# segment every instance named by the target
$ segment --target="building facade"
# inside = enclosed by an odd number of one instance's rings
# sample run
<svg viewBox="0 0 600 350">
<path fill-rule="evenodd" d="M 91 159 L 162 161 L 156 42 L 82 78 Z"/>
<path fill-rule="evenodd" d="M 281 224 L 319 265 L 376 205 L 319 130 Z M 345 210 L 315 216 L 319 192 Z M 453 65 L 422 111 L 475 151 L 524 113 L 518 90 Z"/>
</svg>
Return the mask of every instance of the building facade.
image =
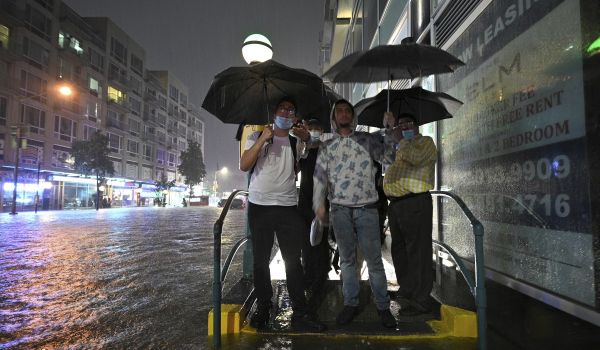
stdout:
<svg viewBox="0 0 600 350">
<path fill-rule="evenodd" d="M 36 0 L 14 1 L 0 1 L 0 211 L 9 211 L 12 205 L 17 147 L 13 135 L 18 127 L 24 141 L 20 144 L 17 192 L 17 211 L 33 209 L 36 203 L 41 210 L 93 207 L 96 199 L 95 179 L 83 177 L 74 171 L 70 154 L 72 141 L 88 140 L 97 130 L 107 135 L 115 174 L 102 185 L 102 198 L 112 206 L 131 206 L 152 205 L 155 194 L 153 183 L 164 174 L 171 180 L 175 178 L 177 185 L 166 196 L 170 204 L 179 205 L 184 191 L 183 179 L 176 174 L 180 152 L 186 149 L 188 139 L 203 143 L 204 123 L 198 110 L 188 100 L 188 87 L 167 71 L 155 71 L 147 69 L 145 49 L 108 18 L 83 18 L 59 0 Z M 67 97 L 61 96 L 56 90 L 65 83 L 72 88 L 73 94 Z"/>
<path fill-rule="evenodd" d="M 493 282 L 594 324 L 600 325 L 600 195 L 597 182 L 599 160 L 598 155 L 600 68 L 600 4 L 596 1 L 562 0 L 379 0 L 335 0 L 325 2 L 321 57 L 323 71 L 348 54 L 380 45 L 397 44 L 405 37 L 413 37 L 417 42 L 437 46 L 459 57 L 466 64 L 453 73 L 419 79 L 392 82 L 392 89 L 419 85 L 427 89 L 446 92 L 465 103 L 452 118 L 422 127 L 422 133 L 433 136 L 439 148 L 436 189 L 451 191 L 461 197 L 485 227 L 485 261 L 487 277 Z M 436 201 L 433 238 L 450 245 L 472 267 L 474 256 L 472 230 L 452 202 Z M 437 274 L 435 292 L 442 301 L 448 302 L 452 296 L 446 292 L 460 286 L 460 276 L 451 262 L 442 262 L 443 252 L 436 252 Z M 368 84 L 334 84 L 335 89 L 354 103 L 387 87 L 387 81 Z"/>
</svg>

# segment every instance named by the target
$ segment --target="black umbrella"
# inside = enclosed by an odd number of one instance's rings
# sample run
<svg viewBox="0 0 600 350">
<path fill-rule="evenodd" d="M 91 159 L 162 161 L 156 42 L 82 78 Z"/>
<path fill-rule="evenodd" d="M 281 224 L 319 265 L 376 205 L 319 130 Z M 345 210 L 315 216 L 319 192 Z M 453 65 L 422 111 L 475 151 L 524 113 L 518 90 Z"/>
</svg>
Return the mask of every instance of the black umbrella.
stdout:
<svg viewBox="0 0 600 350">
<path fill-rule="evenodd" d="M 271 110 L 280 99 L 285 96 L 290 96 L 295 99 L 298 105 L 298 112 L 303 114 L 304 108 L 309 109 L 320 102 L 325 95 L 325 86 L 320 77 L 303 69 L 291 68 L 272 60 L 253 65 L 241 67 L 231 67 L 216 75 L 212 84 L 203 102 L 202 107 L 225 123 L 242 124 L 266 124 L 272 122 Z"/>
<path fill-rule="evenodd" d="M 400 90 L 383 90 L 374 97 L 363 99 L 355 105 L 355 110 L 359 124 L 382 128 L 383 115 L 387 108 L 388 95 L 390 99 L 389 109 L 396 117 L 402 113 L 409 113 L 415 116 L 417 124 L 421 125 L 447 118 L 451 118 L 456 111 L 464 103 L 447 94 L 440 92 L 432 92 L 418 87 Z"/>
<path fill-rule="evenodd" d="M 405 38 L 400 45 L 381 45 L 368 50 L 353 53 L 343 58 L 325 72 L 323 76 L 328 77 L 334 82 L 360 82 L 364 83 L 400 79 L 410 79 L 435 74 L 452 72 L 458 67 L 464 65 L 462 61 L 445 51 L 433 46 L 422 44 L 414 43 L 411 38 Z"/>
<path fill-rule="evenodd" d="M 301 113 L 301 117 L 308 120 L 311 119 L 315 119 L 319 120 L 324 132 L 330 132 L 331 123 L 330 122 L 330 115 L 333 104 L 342 97 L 339 95 L 328 86 L 324 86 L 324 96 L 321 97 L 320 102 L 311 105 L 304 109 L 306 111 Z"/>
</svg>

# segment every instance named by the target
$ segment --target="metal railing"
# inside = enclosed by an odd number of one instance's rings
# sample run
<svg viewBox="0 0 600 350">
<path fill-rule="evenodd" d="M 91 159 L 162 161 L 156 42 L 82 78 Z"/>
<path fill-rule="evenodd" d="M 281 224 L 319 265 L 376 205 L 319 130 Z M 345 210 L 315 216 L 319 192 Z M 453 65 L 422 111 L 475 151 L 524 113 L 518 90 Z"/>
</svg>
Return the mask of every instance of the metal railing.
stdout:
<svg viewBox="0 0 600 350">
<path fill-rule="evenodd" d="M 213 344 L 215 348 L 220 348 L 221 344 L 221 304 L 223 283 L 225 279 L 231 263 L 235 255 L 241 246 L 246 243 L 247 239 L 246 237 L 239 240 L 232 248 L 222 268 L 221 267 L 221 237 L 224 220 L 228 212 L 235 197 L 239 195 L 248 195 L 248 191 L 244 190 L 239 190 L 232 192 L 224 206 L 220 216 L 214 225 L 213 231 L 214 237 L 214 256 L 213 265 L 214 269 L 213 278 Z"/>
<path fill-rule="evenodd" d="M 475 217 L 471 211 L 460 197 L 450 192 L 444 191 L 430 191 L 431 195 L 437 197 L 445 197 L 453 199 L 459 206 L 469 221 L 473 229 L 475 251 L 474 260 L 475 270 L 474 277 L 465 267 L 460 256 L 451 248 L 447 245 L 434 239 L 432 243 L 447 251 L 459 268 L 459 270 L 469 287 L 471 294 L 474 296 L 477 315 L 478 345 L 478 350 L 485 350 L 487 345 L 487 301 L 485 285 L 484 251 L 483 244 L 484 228 L 480 221 Z"/>
</svg>

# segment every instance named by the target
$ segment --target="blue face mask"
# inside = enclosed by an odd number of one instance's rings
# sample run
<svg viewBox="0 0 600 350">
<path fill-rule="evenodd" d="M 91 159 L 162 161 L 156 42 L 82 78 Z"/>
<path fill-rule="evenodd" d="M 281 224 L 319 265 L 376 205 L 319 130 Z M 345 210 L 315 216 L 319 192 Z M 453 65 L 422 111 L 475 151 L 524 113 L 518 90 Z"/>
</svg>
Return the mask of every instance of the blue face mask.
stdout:
<svg viewBox="0 0 600 350">
<path fill-rule="evenodd" d="M 293 121 L 292 119 L 279 116 L 276 116 L 274 122 L 277 127 L 277 128 L 287 130 L 287 129 L 291 129 L 293 125 Z"/>
<path fill-rule="evenodd" d="M 407 140 L 411 140 L 415 135 L 414 129 L 408 129 L 406 130 L 402 130 L 402 134 L 403 138 Z"/>
</svg>

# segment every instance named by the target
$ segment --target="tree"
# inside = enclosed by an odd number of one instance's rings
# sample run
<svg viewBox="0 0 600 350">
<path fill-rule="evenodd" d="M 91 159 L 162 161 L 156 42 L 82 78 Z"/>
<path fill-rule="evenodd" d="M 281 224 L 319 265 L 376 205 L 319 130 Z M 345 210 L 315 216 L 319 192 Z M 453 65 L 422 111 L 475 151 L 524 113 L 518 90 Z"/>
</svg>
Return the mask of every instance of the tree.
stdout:
<svg viewBox="0 0 600 350">
<path fill-rule="evenodd" d="M 162 196 L 162 199 L 160 205 L 161 203 L 164 208 L 166 205 L 166 196 L 165 192 L 171 190 L 169 189 L 175 186 L 175 180 L 171 180 L 170 182 L 164 172 L 161 173 L 161 178 L 154 183 L 155 187 L 155 191 L 157 195 L 157 197 Z"/>
<path fill-rule="evenodd" d="M 189 141 L 188 148 L 180 153 L 180 165 L 178 166 L 178 170 L 185 178 L 184 182 L 190 189 L 190 199 L 193 194 L 193 186 L 201 183 L 206 175 L 205 164 L 204 166 L 202 152 L 200 144 L 194 141 Z"/>
<path fill-rule="evenodd" d="M 100 194 L 100 183 L 104 180 L 106 176 L 112 176 L 114 173 L 114 166 L 109 157 L 110 150 L 108 146 L 109 142 L 108 137 L 97 131 L 88 141 L 73 141 L 71 155 L 74 160 L 74 168 L 82 174 L 88 176 L 92 174 L 96 176 L 96 210 L 99 210 Z"/>
</svg>

